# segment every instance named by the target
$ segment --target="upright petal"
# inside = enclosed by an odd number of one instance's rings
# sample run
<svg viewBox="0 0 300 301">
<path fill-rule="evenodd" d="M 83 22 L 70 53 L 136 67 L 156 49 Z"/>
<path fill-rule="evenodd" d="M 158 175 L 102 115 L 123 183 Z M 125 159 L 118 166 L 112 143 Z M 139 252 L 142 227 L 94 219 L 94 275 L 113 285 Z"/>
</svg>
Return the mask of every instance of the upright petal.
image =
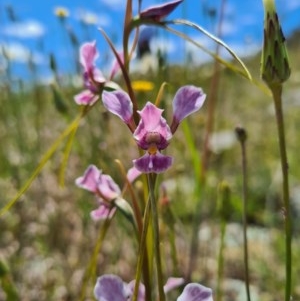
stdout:
<svg viewBox="0 0 300 301">
<path fill-rule="evenodd" d="M 92 41 L 94 42 L 88 42 L 83 44 L 80 48 L 80 62 L 83 67 L 85 71 L 89 72 L 94 66 L 94 62 L 97 58 L 99 54 L 96 48 L 96 41 Z"/>
<path fill-rule="evenodd" d="M 171 131 L 166 121 L 162 116 L 162 114 L 163 110 L 158 108 L 150 102 L 147 102 L 144 108 L 140 111 L 137 112 L 141 115 L 141 119 L 133 135 L 136 140 L 140 141 L 144 138 L 147 133 L 152 132 L 156 132 L 158 133 L 167 141 L 171 139 L 172 135 Z"/>
<path fill-rule="evenodd" d="M 149 7 L 148 9 L 144 10 L 140 13 L 140 18 L 143 19 L 150 19 L 154 21 L 159 21 L 161 20 L 172 12 L 183 0 L 174 0 L 176 1 L 171 1 L 164 4 L 157 5 Z"/>
<path fill-rule="evenodd" d="M 86 170 L 84 173 L 84 175 L 80 177 L 75 180 L 76 185 L 82 188 L 92 192 L 95 193 L 98 191 L 98 182 L 102 172 L 94 165 L 90 165 Z"/>
<path fill-rule="evenodd" d="M 185 86 L 180 88 L 177 92 L 174 98 L 173 103 L 173 119 L 171 127 L 172 134 L 175 132 L 179 124 L 184 118 L 200 109 L 205 101 L 206 96 L 203 92 L 201 88 L 196 87 L 191 85 L 189 86 Z"/>
<path fill-rule="evenodd" d="M 133 160 L 134 167 L 136 167 L 140 172 L 145 173 L 161 173 L 165 171 L 171 166 L 173 162 L 173 158 L 172 157 L 163 155 L 157 152 L 155 155 L 146 154 L 143 156 L 135 160 Z"/>
<path fill-rule="evenodd" d="M 97 279 L 96 285 L 94 289 L 94 294 L 95 298 L 99 301 L 127 301 L 127 298 L 126 289 L 122 280 L 122 279 L 117 276 L 113 275 L 103 275 Z"/>
<path fill-rule="evenodd" d="M 121 90 L 111 92 L 103 91 L 102 98 L 103 103 L 106 108 L 112 113 L 116 115 L 120 118 L 127 124 L 129 124 L 131 120 L 133 113 L 133 106 L 128 94 Z"/>
<path fill-rule="evenodd" d="M 212 294 L 212 290 L 200 284 L 196 283 L 191 283 L 187 285 L 186 285 L 182 293 L 178 298 L 177 301 L 213 301 Z"/>
</svg>

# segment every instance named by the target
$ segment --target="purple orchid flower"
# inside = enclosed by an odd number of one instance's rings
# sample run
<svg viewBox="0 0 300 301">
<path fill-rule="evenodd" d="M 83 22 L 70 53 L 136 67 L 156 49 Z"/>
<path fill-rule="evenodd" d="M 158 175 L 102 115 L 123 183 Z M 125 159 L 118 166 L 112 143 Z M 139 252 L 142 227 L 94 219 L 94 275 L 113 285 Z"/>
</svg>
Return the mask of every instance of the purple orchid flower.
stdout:
<svg viewBox="0 0 300 301">
<path fill-rule="evenodd" d="M 96 41 L 88 42 L 83 44 L 80 49 L 80 62 L 83 68 L 83 73 L 84 85 L 86 89 L 78 94 L 74 98 L 75 102 L 80 105 L 92 105 L 99 99 L 99 95 L 104 87 L 109 87 L 113 88 L 118 87 L 115 83 L 111 81 L 120 69 L 120 66 L 117 59 L 114 62 L 111 69 L 111 73 L 108 82 L 106 79 L 98 68 L 95 67 L 95 62 L 99 56 L 99 54 L 96 48 Z M 122 62 L 124 61 L 124 57 L 122 53 L 118 53 L 119 57 Z"/>
<path fill-rule="evenodd" d="M 103 275 L 97 279 L 96 285 L 94 289 L 94 295 L 97 300 L 129 301 L 132 300 L 134 290 L 135 280 L 128 283 L 123 282 L 122 279 L 117 276 L 113 275 Z M 181 295 L 178 297 L 177 301 L 213 301 L 212 294 L 212 290 L 208 288 L 197 283 L 189 283 L 184 289 Z M 184 278 L 169 278 L 169 279 L 164 287 L 164 292 L 166 293 L 175 288 L 182 285 L 184 282 Z M 137 301 L 145 301 L 145 288 L 143 284 L 140 284 L 139 288 Z"/>
<path fill-rule="evenodd" d="M 78 187 L 85 189 L 93 193 L 97 198 L 99 206 L 97 209 L 92 211 L 91 214 L 92 219 L 96 221 L 101 220 L 112 217 L 116 209 L 109 203 L 121 195 L 121 191 L 119 187 L 113 180 L 109 175 L 104 174 L 94 165 L 90 165 L 84 173 L 84 175 L 76 179 L 75 182 Z"/>
<path fill-rule="evenodd" d="M 98 58 L 99 54 L 96 48 L 96 41 L 85 43 L 80 47 L 80 62 L 83 68 L 83 72 L 84 84 L 87 89 L 78 94 L 74 98 L 75 102 L 80 105 L 93 105 L 97 101 L 99 97 L 98 95 L 102 86 L 105 84 L 106 80 L 101 71 L 95 67 L 95 60 Z"/>
<path fill-rule="evenodd" d="M 93 193 L 96 197 L 99 207 L 95 210 L 90 213 L 91 217 L 94 221 L 102 220 L 107 218 L 111 218 L 114 214 L 116 210 L 115 205 L 124 212 L 130 214 L 131 209 L 127 202 L 121 197 L 121 191 L 119 187 L 109 175 L 104 174 L 94 165 L 90 165 L 85 171 L 83 175 L 75 180 L 77 186 Z M 131 183 L 138 177 L 142 174 L 137 169 L 133 167 L 128 170 L 127 177 L 128 181 Z"/>
<path fill-rule="evenodd" d="M 143 19 L 149 19 L 156 22 L 160 21 L 172 12 L 183 0 L 174 0 L 176 1 L 171 1 L 164 4 L 163 4 L 152 6 L 144 10 L 140 13 L 140 18 Z"/>
<path fill-rule="evenodd" d="M 173 158 L 162 154 L 161 151 L 167 148 L 170 140 L 177 129 L 180 123 L 184 118 L 200 109 L 202 106 L 206 97 L 201 88 L 193 86 L 184 86 L 179 89 L 176 94 L 173 101 L 173 119 L 170 127 L 162 116 L 163 110 L 158 108 L 149 101 L 142 110 L 138 112 L 141 118 L 138 125 L 134 131 L 130 128 L 133 132 L 133 136 L 140 148 L 147 151 L 145 155 L 133 161 L 134 166 L 142 173 L 160 173 L 165 171 L 173 164 Z M 108 110 L 123 120 L 127 125 L 132 118 L 132 109 L 130 105 L 130 98 L 123 90 L 111 93 L 108 92 L 103 94 L 103 103 Z"/>
</svg>

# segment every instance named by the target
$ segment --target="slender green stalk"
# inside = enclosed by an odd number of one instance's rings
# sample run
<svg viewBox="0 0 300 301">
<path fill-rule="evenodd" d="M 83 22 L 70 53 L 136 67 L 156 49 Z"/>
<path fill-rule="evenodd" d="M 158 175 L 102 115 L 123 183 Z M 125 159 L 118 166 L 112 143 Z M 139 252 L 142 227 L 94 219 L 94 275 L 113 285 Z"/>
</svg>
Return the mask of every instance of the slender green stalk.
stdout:
<svg viewBox="0 0 300 301">
<path fill-rule="evenodd" d="M 103 226 L 100 229 L 99 235 L 96 244 L 91 258 L 89 262 L 88 267 L 85 272 L 80 294 L 79 300 L 81 301 L 85 300 L 86 296 L 86 292 L 89 279 L 93 278 L 94 283 L 96 272 L 97 260 L 100 249 L 101 249 L 102 243 L 104 239 L 108 229 L 110 225 L 111 219 L 107 218 L 104 222 Z"/>
<path fill-rule="evenodd" d="M 221 227 L 220 232 L 221 230 L 220 245 L 218 257 L 218 269 L 217 280 L 216 297 L 216 301 L 221 301 L 222 297 L 222 282 L 224 266 L 224 255 L 225 241 L 226 225 L 227 225 L 225 220 L 222 220 L 221 223 Z"/>
<path fill-rule="evenodd" d="M 152 300 L 151 297 L 151 291 L 149 270 L 148 265 L 149 267 L 148 260 L 146 263 L 144 259 L 146 254 L 146 248 L 147 242 L 146 242 L 151 212 L 150 208 L 151 204 L 150 200 L 148 200 L 145 207 L 144 216 L 144 220 L 143 227 L 140 240 L 139 251 L 137 265 L 135 280 L 135 284 L 134 291 L 132 299 L 132 301 L 137 301 L 138 299 L 139 284 L 141 279 L 142 269 L 142 268 L 144 264 L 144 269 L 146 268 L 148 272 L 148 279 L 144 279 L 145 283 L 146 293 L 146 300 Z M 145 278 L 145 274 L 144 272 L 144 276 Z"/>
<path fill-rule="evenodd" d="M 248 251 L 247 228 L 247 197 L 248 193 L 247 176 L 247 166 L 246 145 L 246 141 L 247 137 L 246 132 L 242 127 L 237 127 L 236 129 L 236 133 L 241 146 L 242 156 L 242 164 L 243 186 L 243 229 L 244 251 L 244 258 L 245 272 L 244 270 L 245 278 L 245 282 L 247 298 L 248 301 L 251 301 L 250 293 L 249 274 L 249 263 L 248 265 L 249 260 Z"/>
<path fill-rule="evenodd" d="M 276 117 L 277 126 L 279 143 L 281 163 L 283 182 L 282 181 L 283 193 L 284 210 L 285 218 L 285 236 L 286 258 L 285 262 L 286 264 L 285 270 L 286 270 L 285 298 L 285 301 L 290 301 L 291 297 L 292 277 L 292 224 L 290 204 L 289 187 L 288 168 L 288 162 L 287 157 L 285 137 L 284 120 L 282 108 L 282 84 L 274 85 L 270 87 L 273 95 Z"/>
<path fill-rule="evenodd" d="M 155 180 L 154 175 L 150 174 L 147 174 L 148 185 L 149 189 L 151 206 L 152 218 L 153 223 L 152 224 L 153 228 L 154 240 L 154 251 L 156 263 L 157 273 L 158 288 L 159 294 L 159 301 L 165 301 L 165 295 L 163 287 L 163 282 L 164 284 L 162 271 L 161 256 L 160 249 L 159 228 L 159 224 L 157 206 L 155 197 L 154 192 L 155 184 Z"/>
</svg>

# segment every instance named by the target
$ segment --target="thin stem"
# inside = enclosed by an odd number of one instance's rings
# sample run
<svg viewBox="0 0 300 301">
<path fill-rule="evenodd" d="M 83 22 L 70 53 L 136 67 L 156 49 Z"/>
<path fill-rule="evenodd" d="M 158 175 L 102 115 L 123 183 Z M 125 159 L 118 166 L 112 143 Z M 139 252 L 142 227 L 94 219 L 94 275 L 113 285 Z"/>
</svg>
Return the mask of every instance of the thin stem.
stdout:
<svg viewBox="0 0 300 301">
<path fill-rule="evenodd" d="M 251 301 L 250 293 L 249 276 L 249 266 L 248 262 L 249 260 L 248 251 L 247 228 L 247 197 L 248 193 L 247 176 L 247 167 L 246 144 L 246 133 L 244 129 L 240 127 L 237 127 L 236 130 L 237 135 L 240 142 L 242 154 L 242 164 L 243 186 L 243 224 L 244 256 L 244 262 L 245 268 L 244 272 L 245 276 L 245 282 L 247 298 L 248 301 Z"/>
<path fill-rule="evenodd" d="M 156 261 L 157 275 L 158 286 L 159 296 L 159 301 L 165 301 L 165 295 L 163 287 L 163 278 L 162 269 L 161 258 L 160 249 L 159 228 L 159 224 L 157 206 L 155 197 L 154 193 L 155 183 L 155 178 L 153 174 L 147 174 L 148 185 L 149 189 L 151 206 L 152 212 L 152 221 L 154 240 L 154 252 Z"/>
<path fill-rule="evenodd" d="M 146 268 L 146 273 L 144 272 L 144 280 L 146 288 L 146 300 L 152 300 L 151 297 L 151 292 L 150 279 L 149 270 L 148 255 L 146 247 L 146 243 L 147 235 L 149 224 L 151 213 L 150 208 L 151 204 L 150 200 L 148 200 L 145 208 L 144 215 L 144 221 L 140 241 L 138 259 L 135 280 L 135 284 L 133 296 L 132 301 L 137 301 L 138 299 L 139 284 L 141 279 L 141 275 L 143 264 L 144 266 L 144 271 L 145 271 Z M 146 255 L 146 259 L 145 261 L 145 257 Z"/>
<path fill-rule="evenodd" d="M 220 245 L 218 257 L 218 269 L 217 282 L 216 295 L 216 299 L 217 301 L 221 301 L 222 293 L 222 282 L 224 266 L 224 254 L 225 241 L 226 225 L 227 225 L 225 220 L 222 220 L 221 223 L 221 229 Z"/>
<path fill-rule="evenodd" d="M 285 235 L 286 257 L 286 273 L 285 296 L 285 301 L 290 301 L 291 296 L 292 274 L 291 276 L 292 266 L 292 223 L 290 205 L 289 189 L 288 170 L 288 162 L 287 157 L 285 137 L 284 120 L 282 108 L 282 84 L 272 86 L 271 89 L 274 101 L 278 134 L 280 153 L 281 163 L 283 182 L 282 181 L 283 193 L 284 210 L 285 218 Z"/>
<path fill-rule="evenodd" d="M 107 218 L 104 222 L 103 226 L 100 229 L 98 238 L 91 258 L 89 262 L 88 267 L 85 272 L 81 289 L 80 294 L 79 300 L 82 301 L 86 298 L 86 293 L 88 282 L 91 277 L 95 278 L 96 272 L 97 262 L 97 258 L 99 254 L 102 244 L 112 219 L 111 218 Z M 95 279 L 92 280 L 95 282 Z"/>
</svg>

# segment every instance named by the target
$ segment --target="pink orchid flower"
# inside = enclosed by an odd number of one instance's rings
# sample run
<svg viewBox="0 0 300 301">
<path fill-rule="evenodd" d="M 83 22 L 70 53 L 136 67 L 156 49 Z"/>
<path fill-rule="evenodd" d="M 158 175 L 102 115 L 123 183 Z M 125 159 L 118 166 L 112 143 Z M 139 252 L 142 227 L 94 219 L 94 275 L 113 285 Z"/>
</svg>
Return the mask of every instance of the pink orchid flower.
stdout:
<svg viewBox="0 0 300 301">
<path fill-rule="evenodd" d="M 108 218 L 110 218 L 115 214 L 116 208 L 113 201 L 122 201 L 121 192 L 119 187 L 109 175 L 104 174 L 94 165 L 90 165 L 85 171 L 83 175 L 75 180 L 77 186 L 93 193 L 96 197 L 99 207 L 91 212 L 91 218 L 95 221 L 102 220 Z M 128 169 L 127 178 L 130 183 L 142 174 L 136 168 L 132 167 L 129 171 Z M 122 203 L 118 202 L 119 206 Z M 123 204 L 123 209 L 126 209 Z"/>
<path fill-rule="evenodd" d="M 104 174 L 94 165 L 90 165 L 84 173 L 84 175 L 76 179 L 75 182 L 78 187 L 85 189 L 91 192 L 96 196 L 99 206 L 97 209 L 92 211 L 91 214 L 92 219 L 96 221 L 112 217 L 116 209 L 112 206 L 111 201 L 112 201 L 121 195 L 121 191 L 119 187 L 113 180 L 109 175 Z"/>
<path fill-rule="evenodd" d="M 131 301 L 133 296 L 135 281 L 128 283 L 123 282 L 121 278 L 115 275 L 104 275 L 98 278 L 94 290 L 94 295 L 97 301 L 103 300 L 124 301 Z M 177 301 L 213 301 L 212 294 L 212 290 L 200 284 L 196 283 L 189 283 L 184 289 L 181 295 L 177 299 Z M 184 278 L 169 278 L 164 288 L 164 292 L 166 293 L 175 288 L 182 285 L 184 282 Z M 139 284 L 139 288 L 137 301 L 145 301 L 145 288 L 143 284 Z"/>
<path fill-rule="evenodd" d="M 162 154 L 161 151 L 167 148 L 170 140 L 177 129 L 180 123 L 183 119 L 201 108 L 206 97 L 201 88 L 193 86 L 184 86 L 178 90 L 173 100 L 173 119 L 170 127 L 165 119 L 162 115 L 163 111 L 150 102 L 147 102 L 144 108 L 138 112 L 141 118 L 136 128 L 133 132 L 133 136 L 140 148 L 146 151 L 145 155 L 133 161 L 134 166 L 142 173 L 160 173 L 165 171 L 173 164 L 173 158 Z M 116 91 L 114 92 L 104 92 L 102 96 L 103 103 L 108 110 L 123 120 L 127 125 L 131 122 L 133 114 L 132 109 L 132 105 L 128 94 L 123 91 Z"/>
<path fill-rule="evenodd" d="M 99 95 L 104 87 L 109 85 L 114 86 L 114 82 L 110 82 L 116 74 L 121 67 L 116 59 L 113 63 L 109 80 L 108 82 L 101 72 L 102 71 L 95 67 L 95 62 L 99 56 L 99 54 L 96 48 L 96 41 L 84 43 L 80 48 L 80 63 L 83 69 L 83 73 L 84 85 L 86 89 L 78 94 L 74 98 L 75 102 L 80 105 L 92 105 L 99 99 Z M 123 55 L 121 52 L 119 56 L 122 62 L 123 60 Z"/>
<path fill-rule="evenodd" d="M 85 43 L 80 47 L 80 62 L 83 68 L 83 72 L 84 84 L 87 89 L 78 94 L 74 98 L 75 102 L 80 105 L 92 105 L 98 100 L 101 87 L 105 84 L 106 80 L 102 74 L 100 70 L 95 67 L 95 62 L 99 55 L 99 54 L 96 48 L 96 41 Z"/>
</svg>

